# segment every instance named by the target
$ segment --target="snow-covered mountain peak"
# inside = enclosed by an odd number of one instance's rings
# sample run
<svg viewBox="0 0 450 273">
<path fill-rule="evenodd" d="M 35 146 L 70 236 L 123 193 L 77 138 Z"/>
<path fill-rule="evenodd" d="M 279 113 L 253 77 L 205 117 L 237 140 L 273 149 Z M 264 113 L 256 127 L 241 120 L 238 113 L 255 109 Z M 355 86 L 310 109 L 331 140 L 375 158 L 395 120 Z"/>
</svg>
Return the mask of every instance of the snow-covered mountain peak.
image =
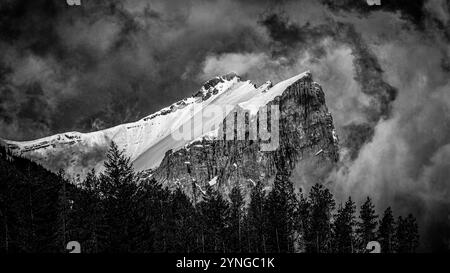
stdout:
<svg viewBox="0 0 450 273">
<path fill-rule="evenodd" d="M 308 77 L 311 78 L 312 76 L 310 71 L 306 71 L 306 72 L 299 74 L 281 82 L 280 82 L 273 86 L 271 82 L 269 81 L 264 84 L 260 87 L 261 88 L 261 94 L 250 99 L 250 100 L 240 103 L 239 106 L 244 109 L 249 111 L 252 115 L 256 114 L 261 106 L 265 105 L 276 97 L 281 95 L 288 87 L 292 85 L 298 81 Z"/>
<path fill-rule="evenodd" d="M 146 117 L 141 120 L 148 121 L 157 117 L 166 115 L 176 111 L 194 103 L 197 103 L 202 101 L 206 101 L 212 97 L 228 89 L 236 83 L 240 82 L 241 78 L 234 73 L 230 73 L 223 76 L 217 76 L 205 82 L 200 89 L 191 96 L 192 97 L 185 98 Z"/>
<path fill-rule="evenodd" d="M 194 93 L 193 97 L 196 98 L 200 98 L 204 101 L 208 99 L 212 96 L 217 94 L 222 90 L 227 89 L 227 87 L 231 84 L 236 83 L 241 81 L 241 78 L 234 72 L 232 72 L 221 76 L 217 76 L 205 82 L 200 89 L 200 90 L 195 93 Z"/>
<path fill-rule="evenodd" d="M 148 116 L 135 122 L 120 125 L 104 130 L 88 133 L 70 132 L 56 135 L 32 141 L 19 142 L 15 141 L 5 141 L 13 152 L 29 157 L 38 161 L 49 168 L 56 171 L 61 168 L 65 169 L 68 173 L 80 173 L 84 175 L 88 169 L 94 168 L 101 170 L 103 161 L 100 156 L 105 152 L 112 140 L 130 157 L 136 170 L 146 170 L 158 167 L 166 152 L 170 150 L 176 150 L 197 139 L 204 136 L 215 136 L 211 128 L 218 128 L 226 116 L 238 106 L 254 114 L 263 106 L 284 92 L 291 85 L 305 77 L 311 76 L 308 71 L 274 85 L 269 81 L 258 87 L 249 81 L 244 81 L 235 73 L 231 73 L 208 80 L 201 87 L 193 96 L 183 99 Z M 186 127 L 190 128 L 190 124 L 194 124 L 191 138 L 174 138 L 174 133 Z M 219 108 L 224 112 L 220 115 L 210 117 L 203 114 L 215 111 Z M 198 116 L 204 122 L 198 123 Z"/>
</svg>

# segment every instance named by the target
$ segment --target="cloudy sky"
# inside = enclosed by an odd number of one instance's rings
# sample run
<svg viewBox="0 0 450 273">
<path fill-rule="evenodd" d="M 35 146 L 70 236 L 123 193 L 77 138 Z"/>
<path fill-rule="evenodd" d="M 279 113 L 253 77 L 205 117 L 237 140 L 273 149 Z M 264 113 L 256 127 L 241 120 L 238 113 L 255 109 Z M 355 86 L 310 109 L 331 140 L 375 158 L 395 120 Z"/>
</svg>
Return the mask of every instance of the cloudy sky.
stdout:
<svg viewBox="0 0 450 273">
<path fill-rule="evenodd" d="M 381 6 L 368 6 L 365 0 L 273 0 L 81 0 L 82 6 L 69 7 L 64 0 L 1 0 L 0 5 L 0 138 L 26 140 L 72 130 L 86 132 L 136 120 L 193 93 L 208 78 L 233 71 L 258 84 L 270 80 L 275 82 L 310 69 L 316 81 L 324 87 L 328 106 L 333 115 L 341 143 L 341 165 L 328 176 L 338 197 L 372 195 L 381 209 L 390 204 L 400 213 L 415 212 L 422 224 L 424 237 L 439 233 L 439 238 L 429 237 L 434 248 L 439 248 L 450 235 L 450 79 L 450 0 L 381 0 Z"/>
</svg>

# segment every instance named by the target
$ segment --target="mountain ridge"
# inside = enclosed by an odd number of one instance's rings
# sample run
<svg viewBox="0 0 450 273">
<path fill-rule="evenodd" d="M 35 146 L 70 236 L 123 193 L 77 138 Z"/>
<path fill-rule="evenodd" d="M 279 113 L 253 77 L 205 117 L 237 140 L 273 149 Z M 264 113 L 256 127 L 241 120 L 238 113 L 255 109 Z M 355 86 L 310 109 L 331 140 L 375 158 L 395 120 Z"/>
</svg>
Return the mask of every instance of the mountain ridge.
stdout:
<svg viewBox="0 0 450 273">
<path fill-rule="evenodd" d="M 215 77 L 205 82 L 200 89 L 190 97 L 183 99 L 168 106 L 135 122 L 118 125 L 104 130 L 89 133 L 69 132 L 55 135 L 32 141 L 20 142 L 5 140 L 9 149 L 15 153 L 29 158 L 40 163 L 52 171 L 64 170 L 76 180 L 82 179 L 91 168 L 101 171 L 105 153 L 112 140 L 130 157 L 137 171 L 151 170 L 155 173 L 160 173 L 161 166 L 166 158 L 169 151 L 177 151 L 182 150 L 199 140 L 204 141 L 217 141 L 218 128 L 222 125 L 224 118 L 237 111 L 246 111 L 252 116 L 258 115 L 258 110 L 262 107 L 279 100 L 291 86 L 300 82 L 310 85 L 306 88 L 322 88 L 317 83 L 313 82 L 311 73 L 307 71 L 273 85 L 270 80 L 257 88 L 251 81 L 243 81 L 235 72 Z M 173 132 L 194 121 L 197 116 L 216 108 L 221 106 L 224 110 L 224 116 L 213 117 L 209 119 L 202 117 L 204 121 L 200 126 L 194 125 L 192 138 L 188 140 L 184 139 L 174 139 Z M 323 94 L 319 96 L 321 104 L 325 105 Z M 331 116 L 326 107 L 320 110 Z M 332 134 L 335 134 L 331 118 Z M 224 106 L 231 106 L 227 110 Z M 337 154 L 337 148 L 333 153 Z M 208 177 L 209 181 L 214 177 Z"/>
<path fill-rule="evenodd" d="M 233 187 L 238 184 L 246 197 L 256 182 L 261 182 L 266 187 L 270 187 L 278 176 L 304 182 L 298 186 L 306 188 L 318 181 L 323 181 L 339 159 L 338 146 L 338 141 L 331 114 L 326 106 L 324 93 L 320 85 L 314 82 L 310 73 L 304 73 L 301 77 L 293 78 L 278 85 L 278 89 L 267 98 L 257 96 L 249 102 L 250 107 L 240 104 L 224 119 L 223 126 L 218 130 L 224 130 L 220 136 L 200 138 L 180 149 L 168 150 L 161 164 L 149 174 L 148 178 L 154 178 L 170 188 L 182 188 L 186 194 L 194 200 L 200 199 L 208 187 L 216 188 L 226 196 Z M 251 120 L 259 116 L 258 128 L 265 121 L 270 128 L 274 122 L 272 114 L 265 117 L 262 110 L 276 109 L 279 108 L 279 118 L 275 126 L 279 133 L 279 143 L 271 150 L 261 149 L 265 142 L 261 139 L 250 139 L 249 134 Z M 226 134 L 230 132 L 225 128 L 228 121 L 237 121 L 239 115 L 248 117 L 245 123 L 235 124 L 233 138 L 228 138 Z M 264 100 L 259 111 L 255 112 L 255 105 L 252 100 Z M 237 139 L 238 131 L 245 131 L 245 139 Z"/>
</svg>

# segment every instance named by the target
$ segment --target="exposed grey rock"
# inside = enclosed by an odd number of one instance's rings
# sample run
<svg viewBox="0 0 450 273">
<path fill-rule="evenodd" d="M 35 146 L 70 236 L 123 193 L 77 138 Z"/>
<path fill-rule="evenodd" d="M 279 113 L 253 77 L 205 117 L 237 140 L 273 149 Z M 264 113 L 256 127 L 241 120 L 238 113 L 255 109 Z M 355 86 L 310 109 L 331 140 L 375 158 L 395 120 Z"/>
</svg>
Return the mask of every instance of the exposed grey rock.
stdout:
<svg viewBox="0 0 450 273">
<path fill-rule="evenodd" d="M 170 188 L 180 187 L 191 197 L 198 200 L 206 189 L 213 178 L 217 177 L 217 182 L 212 186 L 220 189 L 225 195 L 229 193 L 234 183 L 239 183 L 245 192 L 249 189 L 258 181 L 263 182 L 266 186 L 270 186 L 276 175 L 292 176 L 295 170 L 298 177 L 298 167 L 306 166 L 303 161 L 314 162 L 311 164 L 307 164 L 308 168 L 314 168 L 326 170 L 338 161 L 338 142 L 334 130 L 333 119 L 326 106 L 323 90 L 319 84 L 314 83 L 310 74 L 294 83 L 283 92 L 281 96 L 276 97 L 265 106 L 270 109 L 270 105 L 278 105 L 280 110 L 279 131 L 280 142 L 278 148 L 274 151 L 261 151 L 261 140 L 250 140 L 247 128 L 245 140 L 225 140 L 225 133 L 221 138 L 215 139 L 204 138 L 198 141 L 193 142 L 183 148 L 176 151 L 169 150 L 158 168 L 153 171 L 151 176 Z M 232 118 L 241 111 L 246 111 L 237 107 L 226 119 Z M 244 125 L 248 126 L 248 119 Z"/>
</svg>

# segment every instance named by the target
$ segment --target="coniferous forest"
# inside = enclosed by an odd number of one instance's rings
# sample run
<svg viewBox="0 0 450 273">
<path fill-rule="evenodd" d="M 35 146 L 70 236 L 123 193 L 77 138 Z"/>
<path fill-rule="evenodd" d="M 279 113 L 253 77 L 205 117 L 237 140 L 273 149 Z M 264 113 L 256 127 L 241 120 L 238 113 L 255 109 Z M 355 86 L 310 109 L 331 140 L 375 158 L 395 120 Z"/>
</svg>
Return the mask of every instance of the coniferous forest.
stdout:
<svg viewBox="0 0 450 273">
<path fill-rule="evenodd" d="M 70 241 L 79 241 L 82 253 L 282 253 L 365 253 L 368 241 L 379 241 L 383 253 L 412 253 L 417 249 L 419 240 L 416 219 L 411 215 L 395 217 L 391 208 L 385 208 L 383 215 L 377 215 L 373 201 L 368 197 L 358 206 L 351 197 L 343 204 L 337 204 L 331 192 L 320 184 L 315 184 L 308 193 L 297 193 L 291 181 L 281 176 L 277 178 L 271 190 L 265 190 L 260 182 L 253 188 L 248 202 L 237 185 L 227 197 L 209 187 L 202 200 L 195 204 L 180 190 L 171 191 L 164 188 L 154 180 L 138 181 L 138 175 L 134 172 L 129 160 L 113 143 L 108 153 L 104 173 L 98 174 L 92 171 L 80 185 L 75 186 L 66 179 L 64 173 L 55 174 L 26 159 L 14 156 L 0 146 L 0 253 L 43 253 L 66 252 L 66 244 Z"/>
</svg>

